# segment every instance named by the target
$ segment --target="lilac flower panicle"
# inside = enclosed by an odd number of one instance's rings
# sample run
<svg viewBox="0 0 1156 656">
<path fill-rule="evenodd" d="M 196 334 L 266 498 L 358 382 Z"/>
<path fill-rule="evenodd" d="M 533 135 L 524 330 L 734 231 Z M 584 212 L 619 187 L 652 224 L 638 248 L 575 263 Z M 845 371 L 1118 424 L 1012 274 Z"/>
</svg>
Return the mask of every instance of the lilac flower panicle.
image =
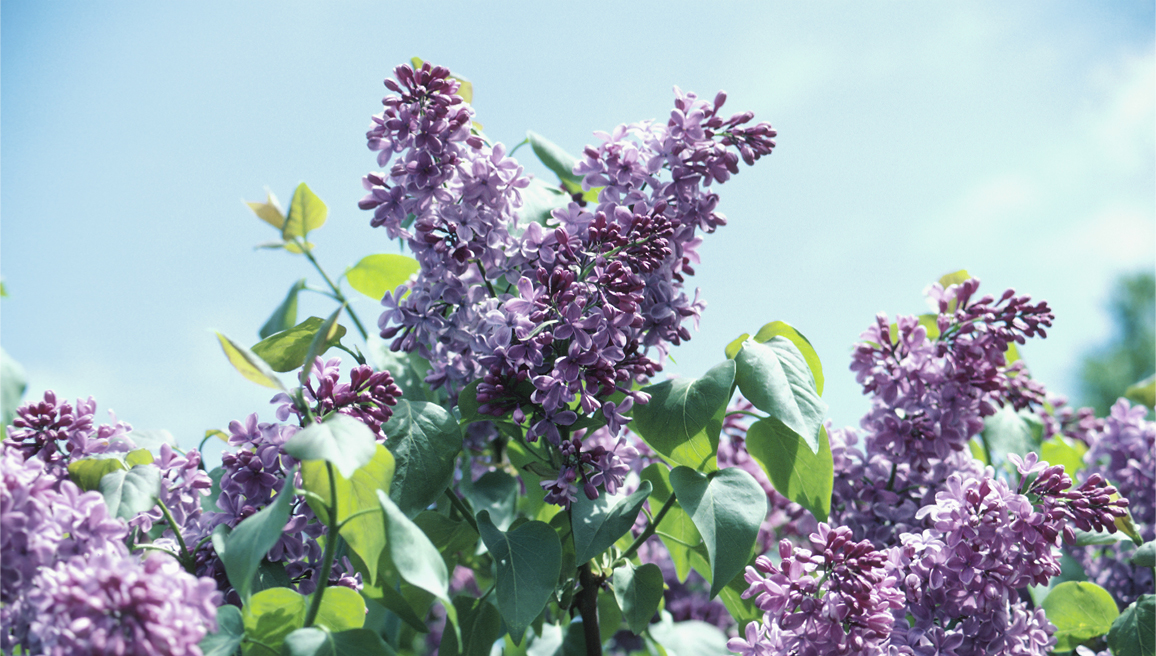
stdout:
<svg viewBox="0 0 1156 656">
<path fill-rule="evenodd" d="M 528 426 L 527 439 L 543 438 L 560 449 L 578 415 L 602 417 L 614 436 L 628 423 L 630 407 L 648 401 L 632 385 L 656 374 L 667 348 L 691 337 L 683 322 L 697 318 L 705 304 L 682 291 L 685 277 L 692 274 L 700 232 L 710 232 L 725 223 L 709 185 L 737 173 L 739 159 L 749 164 L 772 151 L 775 133 L 767 123 L 750 124 L 751 114 L 719 115 L 725 93 L 708 102 L 676 89 L 675 107 L 665 125 L 647 122 L 617 128 L 599 147 L 588 147 L 574 170 L 588 187 L 603 187 L 596 208 L 573 203 L 556 211 L 543 225 L 522 216 L 520 191 L 531 182 L 501 144 L 489 145 L 471 131 L 473 109 L 455 94 L 457 83 L 444 68 L 425 64 L 419 69 L 401 65 L 385 86 L 395 93 L 383 99 L 384 111 L 373 119 L 367 142 L 387 171 L 367 174 L 362 208 L 374 210 L 373 225 L 384 227 L 391 238 L 404 238 L 422 268 L 412 280 L 384 296 L 379 328 L 394 350 L 415 351 L 432 363 L 426 383 L 450 389 L 451 397 L 475 379 L 480 413 L 498 416 L 509 414 Z M 568 503 L 576 485 L 613 483 L 615 476 L 585 476 L 568 465 L 549 486 L 551 500 Z"/>
<path fill-rule="evenodd" d="M 576 500 L 579 486 L 587 497 L 592 500 L 601 496 L 597 488 L 602 488 L 609 494 L 615 494 L 623 484 L 627 475 L 632 471 L 630 463 L 638 459 L 638 450 L 628 442 L 625 436 L 618 437 L 616 441 L 611 441 L 613 433 L 606 427 L 587 435 L 578 432 L 568 440 L 561 441 L 559 450 L 562 458 L 562 467 L 554 480 L 543 480 L 540 484 L 546 492 L 546 501 L 567 508 Z"/>
<path fill-rule="evenodd" d="M 349 373 L 349 382 L 340 382 L 340 358 L 334 358 L 327 361 L 318 356 L 311 368 L 302 392 L 303 397 L 317 421 L 333 411 L 352 417 L 367 425 L 378 437 L 379 441 L 384 441 L 386 437 L 381 427 L 392 415 L 392 408 L 403 394 L 389 371 L 376 372 L 368 365 L 355 366 Z M 305 413 L 288 394 L 280 393 L 271 402 L 280 404 L 277 411 L 278 420 L 285 421 L 291 415 L 295 415 L 299 422 L 303 422 Z"/>
<path fill-rule="evenodd" d="M 766 556 L 757 557 L 754 567 L 747 567 L 745 579 L 750 586 L 743 594 L 744 599 L 754 597 L 756 606 L 765 613 L 762 628 L 747 632 L 745 640 L 731 642 L 745 653 L 850 654 L 876 654 L 887 641 L 895 621 L 891 611 L 904 606 L 904 597 L 891 570 L 892 552 L 878 551 L 867 541 L 853 542 L 850 529 L 819 523 L 817 533 L 810 535 L 811 550 L 795 546 L 786 539 L 779 543 L 780 562 L 776 564 Z"/>
<path fill-rule="evenodd" d="M 133 429 L 127 423 L 117 421 L 113 414 L 113 424 L 94 425 L 96 402 L 91 398 L 77 401 L 74 405 L 59 399 L 52 390 L 47 390 L 42 401 L 25 403 L 19 407 L 7 435 L 5 442 L 21 450 L 26 458 L 38 457 L 51 467 L 64 469 L 69 461 L 107 452 L 126 452 L 134 446 L 126 436 Z"/>
<path fill-rule="evenodd" d="M 28 602 L 35 612 L 30 626 L 31 650 L 51 656 L 70 656 L 74 654 L 159 655 L 200 655 L 199 642 L 207 633 L 216 629 L 216 610 L 221 597 L 212 579 L 199 579 L 185 572 L 173 558 L 159 554 L 150 555 L 142 562 L 135 556 L 128 555 L 122 547 L 100 549 L 61 561 L 39 577 L 37 587 L 29 593 Z"/>
<path fill-rule="evenodd" d="M 1156 422 L 1147 421 L 1147 408 L 1132 405 L 1125 399 L 1120 399 L 1110 410 L 1109 416 L 1082 434 L 1091 447 L 1084 457 L 1089 466 L 1080 472 L 1085 485 L 1094 480 L 1105 479 L 1128 501 L 1128 511 L 1143 541 L 1156 540 Z M 1107 589 L 1122 609 L 1144 594 L 1152 592 L 1154 581 L 1152 569 L 1130 564 L 1133 546 L 1125 541 L 1114 545 L 1092 546 L 1072 550 L 1076 559 L 1082 565 L 1089 580 Z"/>
</svg>

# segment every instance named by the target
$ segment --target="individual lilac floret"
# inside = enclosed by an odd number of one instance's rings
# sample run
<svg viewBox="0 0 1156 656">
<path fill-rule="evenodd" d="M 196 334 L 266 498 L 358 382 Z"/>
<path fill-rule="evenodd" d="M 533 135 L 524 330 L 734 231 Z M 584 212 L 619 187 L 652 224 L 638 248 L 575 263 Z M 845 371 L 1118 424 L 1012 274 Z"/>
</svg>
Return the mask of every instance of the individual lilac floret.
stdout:
<svg viewBox="0 0 1156 656">
<path fill-rule="evenodd" d="M 30 627 L 29 650 L 49 656 L 70 656 L 75 654 L 156 655 L 200 655 L 198 643 L 208 632 L 216 629 L 216 609 L 221 599 L 212 579 L 199 579 L 185 572 L 175 560 L 162 554 L 151 555 L 142 562 L 121 548 L 102 549 L 62 561 L 41 574 L 27 601 L 36 612 Z"/>
<path fill-rule="evenodd" d="M 747 567 L 745 579 L 750 586 L 743 598 L 755 597 L 755 605 L 765 613 L 763 623 L 769 629 L 747 636 L 759 639 L 780 653 L 858 655 L 877 654 L 888 638 L 895 620 L 891 610 L 903 607 L 903 595 L 891 570 L 890 551 L 878 551 L 867 541 L 853 542 L 850 529 L 819 523 L 818 532 L 809 536 L 813 550 L 796 547 L 786 539 L 779 543 L 780 562 L 776 564 L 766 556 L 759 556 L 754 567 Z"/>
<path fill-rule="evenodd" d="M 392 408 L 401 396 L 401 391 L 388 371 L 375 372 L 369 365 L 359 365 L 350 371 L 349 382 L 340 382 L 340 358 L 334 358 L 326 361 L 318 356 L 310 370 L 310 375 L 302 389 L 303 398 L 310 407 L 310 411 L 317 420 L 334 411 L 354 418 L 365 424 L 383 441 L 386 437 L 380 428 L 392 415 Z M 278 420 L 285 421 L 291 414 L 296 416 L 299 422 L 303 422 L 305 414 L 286 393 L 281 393 L 274 397 L 271 402 L 281 404 L 277 411 Z"/>
</svg>

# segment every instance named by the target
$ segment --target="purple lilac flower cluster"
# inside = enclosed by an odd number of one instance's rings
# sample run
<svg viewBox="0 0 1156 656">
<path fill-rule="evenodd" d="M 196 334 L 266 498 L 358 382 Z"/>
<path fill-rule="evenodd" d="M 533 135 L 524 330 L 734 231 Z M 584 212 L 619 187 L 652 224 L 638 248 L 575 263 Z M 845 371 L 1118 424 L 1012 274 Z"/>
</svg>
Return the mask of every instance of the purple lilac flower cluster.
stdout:
<svg viewBox="0 0 1156 656">
<path fill-rule="evenodd" d="M 555 211 L 545 225 L 519 218 L 520 192 L 530 182 L 500 144 L 491 147 L 471 131 L 473 109 L 455 94 L 458 84 L 446 69 L 425 64 L 418 70 L 402 65 L 385 84 L 392 92 L 367 136 L 383 167 L 400 154 L 388 173 L 367 174 L 362 208 L 374 210 L 373 226 L 384 226 L 391 237 L 405 238 L 422 268 L 416 278 L 385 296 L 379 326 L 395 350 L 417 351 L 432 363 L 427 383 L 450 386 L 452 394 L 478 378 L 479 411 L 501 417 L 510 412 L 519 424 L 528 424 L 528 439 L 545 436 L 553 449 L 566 449 L 570 457 L 559 476 L 552 499 L 565 500 L 579 479 L 588 494 L 593 491 L 577 465 L 600 459 L 605 453 L 579 453 L 566 433 L 581 414 L 599 417 L 616 437 L 633 405 L 649 399 L 631 389 L 632 382 L 653 376 L 662 366 L 647 354 L 691 337 L 682 321 L 699 315 L 704 304 L 688 299 L 681 286 L 697 259 L 698 231 L 710 232 L 726 221 L 716 210 L 718 198 L 708 187 L 737 173 L 739 158 L 749 164 L 772 151 L 775 132 L 766 122 L 750 126 L 751 113 L 720 117 L 724 93 L 710 103 L 676 90 L 675 108 L 665 125 L 646 122 L 617 128 L 600 147 L 589 147 L 574 171 L 588 188 L 601 188 L 598 205 L 589 212 L 577 203 Z"/>
<path fill-rule="evenodd" d="M 983 418 L 992 415 L 1001 404 L 1040 403 L 1044 400 L 1036 385 L 1023 383 L 1028 377 L 1022 366 L 1008 371 L 1005 352 L 1009 345 L 1036 335 L 1042 336 L 1054 317 L 1045 302 L 1032 304 L 1030 298 L 1007 290 L 998 298 L 975 295 L 980 281 L 973 279 L 946 287 L 934 284 L 928 293 L 938 306 L 933 333 L 914 316 L 899 316 L 893 326 L 882 313 L 856 346 L 851 367 L 873 404 L 860 423 L 865 433 L 863 451 L 854 448 L 860 437 L 852 430 L 831 430 L 830 439 L 837 474 L 833 502 L 834 518 L 880 547 L 896 544 L 901 533 L 921 530 L 915 514 L 920 507 L 934 502 L 934 492 L 953 471 L 981 475 L 981 468 L 966 449 L 969 439 L 983 430 Z"/>
<path fill-rule="evenodd" d="M 776 564 L 766 556 L 758 556 L 754 567 L 748 567 L 745 578 L 750 587 L 743 594 L 744 598 L 755 597 L 755 605 L 765 613 L 762 623 L 753 622 L 747 626 L 746 636 L 728 641 L 728 648 L 744 656 L 788 653 L 802 656 L 837 655 L 867 655 L 880 653 L 891 633 L 894 622 L 892 611 L 904 607 L 904 595 L 894 573 L 895 550 L 877 550 L 866 540 L 855 542 L 849 529 L 820 523 L 817 532 L 810 536 L 811 550 L 794 546 L 788 539 L 779 543 L 780 561 Z"/>
<path fill-rule="evenodd" d="M 53 656 L 89 654 L 200 656 L 201 652 L 197 644 L 209 628 L 216 629 L 216 613 L 220 596 L 212 579 L 191 577 L 172 557 L 154 553 L 143 560 L 111 545 L 88 554 L 60 561 L 40 576 L 37 587 L 28 595 L 28 603 L 35 610 L 29 631 L 35 638 L 29 645 L 33 652 Z"/>
<path fill-rule="evenodd" d="M 952 654 L 1008 653 L 1013 654 L 1044 654 L 1051 646 L 1052 627 L 1041 614 L 1032 612 L 1017 592 L 1029 585 L 1043 585 L 1060 573 L 1059 550 L 1062 537 L 1073 541 L 1072 525 L 1091 530 L 1114 530 L 1114 519 L 1125 514 L 1127 499 L 1111 499 L 1116 490 L 1099 479 L 1091 479 L 1075 489 L 1061 466 L 1050 466 L 1030 454 L 1025 458 L 1009 456 L 1021 476 L 1019 489 L 1013 491 L 1004 481 L 992 478 L 990 470 L 981 477 L 952 474 L 936 494 L 936 502 L 917 511 L 928 529 L 901 535 L 904 582 L 912 624 L 901 623 L 904 644 L 914 649 L 935 644 L 952 644 Z"/>
<path fill-rule="evenodd" d="M 367 136 L 369 148 L 378 152 L 378 166 L 385 167 L 397 156 L 389 171 L 367 174 L 362 182 L 369 192 L 359 206 L 375 212 L 370 225 L 384 227 L 391 239 L 405 239 L 422 269 L 416 279 L 382 299 L 386 310 L 379 319 L 382 338 L 396 338 L 392 345 L 395 350 L 418 351 L 433 367 L 427 381 L 436 387 L 447 383 L 454 393 L 483 372 L 475 354 L 488 352 L 485 333 L 476 327 L 491 325 L 487 318 L 499 305 L 486 288 L 517 267 L 509 258 L 517 252 L 516 208 L 522 203 L 519 191 L 530 183 L 501 144 L 491 147 L 471 132 L 473 109 L 456 94 L 459 84 L 445 68 L 425 64 L 416 70 L 407 65 L 398 66 L 384 84 L 397 94 L 383 98 L 384 111 L 375 117 Z"/>
<path fill-rule="evenodd" d="M 1044 388 L 1030 379 L 1020 362 L 1008 367 L 1003 353 L 1009 344 L 1042 333 L 1053 320 L 1047 306 L 1006 291 L 999 299 L 974 297 L 979 282 L 970 280 L 958 285 L 931 288 L 940 310 L 929 337 L 929 323 L 901 316 L 893 326 L 881 315 L 856 350 L 852 367 L 873 402 L 863 421 L 863 451 L 856 448 L 861 438 L 854 430 L 829 430 L 835 473 L 831 520 L 846 525 L 837 530 L 886 555 L 885 572 L 895 578 L 902 602 L 892 608 L 888 632 L 873 643 L 872 653 L 970 655 L 989 654 L 1045 654 L 1054 644 L 1054 626 L 1021 598 L 1026 585 L 1044 585 L 1060 572 L 1060 545 L 1074 540 L 1074 529 L 1112 532 L 1129 506 L 1104 473 L 1092 472 L 1077 486 L 1060 466 L 1049 466 L 1035 455 L 1008 457 L 1018 472 L 1018 487 L 1013 487 L 971 458 L 965 445 L 983 429 L 983 419 L 1001 406 L 1036 409 L 1047 399 Z M 780 653 L 785 640 L 800 640 L 799 653 L 826 652 L 828 635 L 800 632 L 796 620 L 768 616 L 762 625 L 747 627 L 747 637 L 731 643 L 744 653 Z M 762 608 L 797 612 L 799 601 L 790 601 L 788 581 L 815 582 L 789 573 L 797 565 L 784 554 L 779 566 L 768 561 L 749 580 Z M 1050 431 L 1097 437 L 1097 425 L 1085 412 L 1058 412 Z M 1122 441 L 1142 450 L 1142 412 L 1131 419 L 1138 433 Z M 811 610 L 804 619 L 815 624 L 834 616 Z M 1111 430 L 1129 418 L 1123 408 Z M 1093 457 L 1108 460 L 1107 451 Z M 832 631 L 835 638 L 852 634 Z"/>
<path fill-rule="evenodd" d="M 516 420 L 527 400 L 536 407 L 528 438 L 545 435 L 554 442 L 556 428 L 571 423 L 569 404 L 577 401 L 585 414 L 601 413 L 614 435 L 628 420 L 625 415 L 633 404 L 649 400 L 629 390 L 631 381 L 652 377 L 662 366 L 646 355 L 652 347 L 661 355 L 691 335 L 682 322 L 699 316 L 704 303 L 689 300 L 682 287 L 685 276 L 694 274 L 690 262 L 697 262 L 698 231 L 712 232 L 726 221 L 716 210 L 718 198 L 708 186 L 738 172 L 736 148 L 747 163 L 772 152 L 774 131 L 766 122 L 743 128 L 753 115 L 740 113 L 725 120 L 717 114 L 726 97 L 720 93 L 712 104 L 676 90 L 675 108 L 665 126 L 651 122 L 620 126 L 598 147 L 588 147 L 573 173 L 584 176 L 584 188 L 601 188 L 598 205 L 589 212 L 575 203 L 553 213 L 553 232 L 527 229 L 521 244 L 535 253 L 517 282 L 518 297 L 506 300 L 501 308 L 507 326 L 514 327 L 511 346 L 499 345 L 481 362 L 490 368 L 477 390 L 485 411 L 498 415 L 514 411 Z M 619 391 L 627 396 L 621 403 L 610 400 Z M 528 396 L 520 387 L 527 381 L 533 385 Z M 674 181 L 662 179 L 666 171 Z"/>
<path fill-rule="evenodd" d="M 392 407 L 396 404 L 402 393 L 389 371 L 376 372 L 368 365 L 355 366 L 349 373 L 349 382 L 340 382 L 340 358 L 334 358 L 327 361 L 317 357 L 301 390 L 303 399 L 309 406 L 309 410 L 317 420 L 335 411 L 361 421 L 376 433 L 379 441 L 384 441 L 385 435 L 381 427 L 392 415 Z M 277 419 L 284 421 L 294 414 L 302 426 L 306 413 L 284 392 L 274 397 L 271 402 L 281 404 L 277 411 Z"/>
<path fill-rule="evenodd" d="M 200 654 L 197 643 L 216 626 L 216 609 L 221 599 L 213 580 L 190 575 L 171 556 L 155 553 L 144 559 L 129 552 L 125 542 L 131 525 L 109 516 L 103 497 L 97 491 L 83 492 L 68 478 L 68 462 L 96 453 L 127 451 L 135 446 L 126 435 L 131 429 L 121 422 L 93 428 L 95 404 L 91 399 L 75 404 L 61 403 L 51 391 L 42 400 L 20 407 L 8 438 L 0 447 L 0 599 L 0 648 L 9 649 L 19 645 L 30 654 Z M 163 476 L 161 497 L 183 521 L 199 518 L 199 494 L 209 480 L 198 468 L 199 456 L 194 450 L 184 459 L 165 446 L 158 464 Z M 145 528 L 158 518 L 139 515 L 129 522 L 135 528 Z M 198 476 L 189 472 L 190 461 Z"/>
<path fill-rule="evenodd" d="M 575 500 L 580 485 L 589 499 L 596 499 L 599 495 L 598 487 L 602 487 L 609 494 L 614 495 L 623 484 L 627 475 L 632 471 L 632 464 L 638 460 L 639 452 L 627 439 L 625 434 L 615 440 L 609 428 L 603 427 L 586 435 L 584 431 L 577 432 L 559 444 L 561 467 L 556 480 L 542 480 L 541 485 L 546 492 L 545 501 L 567 508 Z"/>
<path fill-rule="evenodd" d="M 284 451 L 284 446 L 310 419 L 288 394 L 280 393 L 270 403 L 278 404 L 277 417 L 282 421 L 295 416 L 298 425 L 260 422 L 255 412 L 244 420 L 230 422 L 228 442 L 235 449 L 222 455 L 222 474 L 216 512 L 209 513 L 201 523 L 207 536 L 215 527 L 223 524 L 231 528 L 265 507 L 289 484 L 288 474 L 298 462 Z M 348 382 L 340 382 L 340 359 L 327 360 L 318 357 L 300 393 L 315 420 L 334 412 L 350 416 L 366 424 L 383 443 L 387 437 L 381 427 L 392 415 L 392 408 L 402 395 L 389 371 L 376 372 L 364 364 L 350 370 Z M 322 554 L 318 539 L 325 535 L 326 529 L 302 499 L 295 499 L 281 537 L 265 557 L 268 562 L 283 567 L 294 588 L 302 594 L 310 594 L 317 587 Z M 211 545 L 207 544 L 196 553 L 197 573 L 215 578 L 229 603 L 240 604 L 240 599 L 229 585 L 224 569 Z M 347 558 L 334 562 L 330 575 L 330 584 L 358 588 L 362 581 Z"/>
<path fill-rule="evenodd" d="M 1130 513 L 1143 541 L 1156 540 L 1156 428 L 1156 422 L 1147 421 L 1147 409 L 1142 406 L 1134 406 L 1122 398 L 1112 408 L 1101 429 L 1089 432 L 1087 441 L 1092 445 L 1085 457 L 1089 467 L 1080 472 L 1087 482 L 1099 477 L 1109 480 L 1129 502 Z M 1122 542 L 1116 545 L 1087 547 L 1075 551 L 1076 558 L 1084 567 L 1088 579 L 1110 591 L 1122 609 L 1140 596 L 1153 590 L 1153 574 L 1152 569 L 1129 564 L 1133 549 L 1128 543 Z"/>
<path fill-rule="evenodd" d="M 38 457 L 56 475 L 67 475 L 55 471 L 56 466 L 66 466 L 68 461 L 106 452 L 126 452 L 133 445 L 124 437 L 132 430 L 131 426 L 112 417 L 113 423 L 94 426 L 96 407 L 95 399 L 77 400 L 74 405 L 58 399 L 52 390 L 47 390 L 42 401 L 28 403 L 19 407 L 4 442 L 19 449 L 26 458 Z"/>
<path fill-rule="evenodd" d="M 979 281 L 973 278 L 945 289 L 937 283 L 930 287 L 929 296 L 940 307 L 934 323 L 938 337 L 930 338 L 927 327 L 915 317 L 898 317 L 894 332 L 885 314 L 877 317 L 876 324 L 861 335 L 864 341 L 855 348 L 851 368 L 865 392 L 873 397 L 873 407 L 860 423 L 873 443 L 867 450 L 883 453 L 910 467 L 913 474 L 927 474 L 934 468 L 933 462 L 946 460 L 952 451 L 963 452 L 969 439 L 983 429 L 983 417 L 993 415 L 999 405 L 1009 401 L 1018 409 L 1044 402 L 1036 387 L 1023 382 L 1028 378 L 1021 368 L 1008 369 L 1005 354 L 1010 344 L 1023 344 L 1029 336 L 1046 337 L 1045 327 L 1050 327 L 1054 316 L 1045 301 L 1033 305 L 1029 296 L 1016 296 L 1014 290 L 1006 290 L 998 300 L 990 296 L 976 297 Z"/>
</svg>

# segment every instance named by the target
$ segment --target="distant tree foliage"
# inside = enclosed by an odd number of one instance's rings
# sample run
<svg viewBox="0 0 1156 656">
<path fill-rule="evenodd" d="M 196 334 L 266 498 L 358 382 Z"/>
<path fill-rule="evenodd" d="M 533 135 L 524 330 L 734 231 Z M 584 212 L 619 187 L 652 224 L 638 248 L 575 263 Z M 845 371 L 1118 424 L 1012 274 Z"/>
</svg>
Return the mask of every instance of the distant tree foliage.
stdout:
<svg viewBox="0 0 1156 656">
<path fill-rule="evenodd" d="M 1129 386 L 1153 374 L 1156 364 L 1156 277 L 1149 271 L 1122 276 L 1118 281 L 1111 300 L 1110 307 L 1116 331 L 1109 343 L 1085 357 L 1081 369 L 1081 388 L 1083 404 L 1094 408 L 1098 416 L 1105 416 L 1111 406 Z"/>
</svg>

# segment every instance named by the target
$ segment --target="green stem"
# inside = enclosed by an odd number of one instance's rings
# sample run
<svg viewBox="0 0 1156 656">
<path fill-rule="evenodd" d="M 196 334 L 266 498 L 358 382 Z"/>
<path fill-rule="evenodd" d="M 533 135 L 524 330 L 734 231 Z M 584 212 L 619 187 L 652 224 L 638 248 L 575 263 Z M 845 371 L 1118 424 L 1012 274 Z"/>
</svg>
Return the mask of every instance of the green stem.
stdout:
<svg viewBox="0 0 1156 656">
<path fill-rule="evenodd" d="M 580 614 L 582 619 L 587 656 L 602 656 L 602 649 L 599 625 L 597 597 L 601 582 L 600 578 L 594 575 L 589 562 L 581 566 L 579 573 L 579 580 L 582 587 L 577 600 Z"/>
<path fill-rule="evenodd" d="M 515 146 L 507 153 L 507 157 L 511 157 L 515 154 L 517 150 L 521 148 L 521 147 L 530 143 L 529 138 L 525 138 Z"/>
<path fill-rule="evenodd" d="M 301 249 L 303 253 L 329 286 L 337 300 L 341 303 L 347 305 L 347 310 L 349 315 L 359 332 L 363 340 L 368 340 L 368 333 L 353 310 L 348 307 L 348 301 L 337 285 L 332 281 L 321 267 L 310 251 L 305 247 L 304 240 L 300 238 L 295 238 L 295 241 Z"/>
<path fill-rule="evenodd" d="M 661 522 L 667 513 L 673 506 L 676 500 L 676 495 L 672 492 L 671 496 L 665 502 L 652 522 L 648 522 L 646 529 L 638 536 L 622 556 L 623 559 L 628 559 L 635 554 L 644 542 L 654 535 Z"/>
<path fill-rule="evenodd" d="M 339 349 L 344 351 L 350 354 L 357 361 L 360 366 L 366 364 L 366 360 L 362 354 L 354 352 L 339 342 L 338 344 L 334 345 Z M 345 308 L 349 311 L 348 307 Z"/>
<path fill-rule="evenodd" d="M 188 550 L 181 534 L 178 526 L 166 505 L 158 499 L 158 504 L 162 511 L 164 517 L 172 529 L 176 537 L 180 550 L 180 555 L 179 559 L 186 570 L 195 575 L 195 570 L 194 559 Z"/>
<path fill-rule="evenodd" d="M 319 574 L 319 579 L 308 609 L 303 626 L 308 627 L 312 626 L 318 614 L 324 592 L 326 588 L 340 537 L 336 518 L 338 514 L 338 498 L 336 489 L 335 472 L 331 462 L 326 461 L 326 464 L 330 487 L 331 501 L 327 508 L 328 518 L 326 540 L 322 564 Z"/>
<path fill-rule="evenodd" d="M 209 439 L 215 435 L 214 433 L 207 433 L 204 437 L 199 444 L 197 449 L 198 453 L 203 453 L 203 448 Z M 203 457 L 202 459 L 202 470 L 203 468 Z"/>
<path fill-rule="evenodd" d="M 453 491 L 452 487 L 447 487 L 445 491 L 446 496 L 450 499 L 452 505 L 459 512 L 475 531 L 480 533 L 476 521 L 460 497 Z"/>
<path fill-rule="evenodd" d="M 497 298 L 498 296 L 495 290 L 486 275 L 486 272 L 482 263 L 477 259 L 469 260 L 476 264 L 482 276 L 484 282 L 488 290 L 493 298 Z"/>
<path fill-rule="evenodd" d="M 764 419 L 767 418 L 754 412 L 743 410 L 736 410 L 727 412 L 725 416 L 744 415 L 753 417 L 757 419 Z"/>
<path fill-rule="evenodd" d="M 159 551 L 171 555 L 179 561 L 181 558 L 179 554 L 168 549 L 150 544 L 141 544 L 133 546 L 133 549 L 143 549 Z"/>
</svg>

